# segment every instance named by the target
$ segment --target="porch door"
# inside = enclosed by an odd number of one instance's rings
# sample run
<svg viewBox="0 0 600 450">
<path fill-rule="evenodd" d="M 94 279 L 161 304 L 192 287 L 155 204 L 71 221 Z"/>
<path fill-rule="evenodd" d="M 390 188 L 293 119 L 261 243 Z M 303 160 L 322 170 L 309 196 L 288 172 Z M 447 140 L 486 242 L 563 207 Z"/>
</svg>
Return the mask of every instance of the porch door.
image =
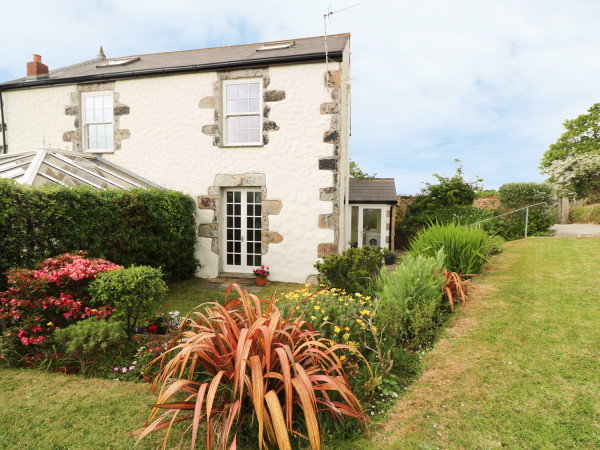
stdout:
<svg viewBox="0 0 600 450">
<path fill-rule="evenodd" d="M 225 205 L 224 211 L 225 215 L 225 230 L 223 271 L 227 272 L 252 273 L 253 268 L 261 265 L 262 258 L 261 253 L 262 231 L 262 214 L 261 191 L 245 188 L 237 188 L 224 191 Z"/>
<path fill-rule="evenodd" d="M 375 246 L 386 247 L 385 236 L 385 211 L 383 207 L 372 205 L 352 205 L 351 214 L 351 242 L 353 247 L 361 247 L 366 245 Z"/>
</svg>

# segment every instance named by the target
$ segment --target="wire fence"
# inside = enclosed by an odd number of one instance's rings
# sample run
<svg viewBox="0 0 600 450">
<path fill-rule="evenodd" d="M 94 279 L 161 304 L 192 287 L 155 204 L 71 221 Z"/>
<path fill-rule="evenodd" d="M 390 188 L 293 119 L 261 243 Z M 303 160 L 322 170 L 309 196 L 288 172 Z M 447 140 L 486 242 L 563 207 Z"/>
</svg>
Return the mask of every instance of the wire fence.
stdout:
<svg viewBox="0 0 600 450">
<path fill-rule="evenodd" d="M 544 205 L 548 205 L 547 201 L 534 204 L 521 208 L 502 214 L 485 219 L 479 221 L 467 226 L 473 226 L 477 225 L 480 230 L 482 223 L 505 216 L 506 216 L 525 210 L 526 212 L 525 218 L 525 222 L 524 237 L 527 238 L 528 229 L 529 209 L 537 206 Z"/>
</svg>

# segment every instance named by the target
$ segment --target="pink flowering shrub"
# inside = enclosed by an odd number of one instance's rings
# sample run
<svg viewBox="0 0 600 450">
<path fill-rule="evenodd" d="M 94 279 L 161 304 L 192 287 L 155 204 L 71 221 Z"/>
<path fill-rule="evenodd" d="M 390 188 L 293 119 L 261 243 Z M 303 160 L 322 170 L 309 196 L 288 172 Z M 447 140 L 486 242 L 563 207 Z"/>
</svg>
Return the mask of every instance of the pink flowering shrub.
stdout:
<svg viewBox="0 0 600 450">
<path fill-rule="evenodd" d="M 10 330 L 7 334 L 8 337 L 17 337 L 24 346 L 40 344 L 57 329 L 65 327 L 81 319 L 94 316 L 98 318 L 109 316 L 113 308 L 102 306 L 90 307 L 87 289 L 90 282 L 94 280 L 99 273 L 121 269 L 122 267 L 102 259 L 86 258 L 84 251 L 73 254 L 65 254 L 45 260 L 34 270 L 14 268 L 7 272 L 9 290 L 0 293 L 0 319 L 5 319 L 9 322 Z"/>
</svg>

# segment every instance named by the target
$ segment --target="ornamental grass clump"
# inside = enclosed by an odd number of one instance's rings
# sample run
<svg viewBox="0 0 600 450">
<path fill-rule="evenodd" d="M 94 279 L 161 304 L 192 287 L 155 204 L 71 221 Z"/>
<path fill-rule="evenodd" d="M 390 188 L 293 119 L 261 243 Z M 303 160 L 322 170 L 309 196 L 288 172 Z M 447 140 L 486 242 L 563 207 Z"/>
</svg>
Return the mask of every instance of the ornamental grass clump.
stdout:
<svg viewBox="0 0 600 450">
<path fill-rule="evenodd" d="M 235 447 L 241 429 L 255 433 L 256 448 L 264 448 L 268 443 L 284 449 L 291 448 L 290 434 L 308 440 L 312 449 L 319 449 L 321 445 L 320 419 L 327 414 L 335 420 L 350 418 L 358 420 L 363 427 L 366 420 L 359 402 L 351 390 L 339 353 L 352 348 L 321 337 L 308 323 L 300 318 L 283 317 L 274 303 L 275 296 L 269 302 L 263 301 L 234 285 L 227 290 L 226 304 L 207 303 L 198 307 L 183 320 L 178 334 L 161 357 L 161 370 L 151 386 L 154 392 L 158 391 L 158 399 L 151 412 L 145 427 L 133 433 L 139 439 L 159 429 L 167 428 L 164 444 L 166 446 L 172 424 L 187 421 L 191 432 L 191 449 L 195 446 L 200 429 L 206 430 L 207 449 L 216 444 L 221 448 Z M 229 301 L 227 299 L 232 288 L 237 290 L 239 297 Z"/>
<path fill-rule="evenodd" d="M 445 265 L 439 267 L 444 267 L 449 271 L 467 275 L 480 273 L 484 266 L 488 261 L 491 254 L 498 251 L 499 242 L 497 238 L 489 236 L 486 232 L 473 226 L 469 227 L 463 226 L 453 223 L 443 225 L 436 223 L 418 233 L 410 244 L 407 254 L 415 256 L 419 254 L 432 257 L 436 257 L 437 252 L 442 248 L 445 254 Z"/>
</svg>

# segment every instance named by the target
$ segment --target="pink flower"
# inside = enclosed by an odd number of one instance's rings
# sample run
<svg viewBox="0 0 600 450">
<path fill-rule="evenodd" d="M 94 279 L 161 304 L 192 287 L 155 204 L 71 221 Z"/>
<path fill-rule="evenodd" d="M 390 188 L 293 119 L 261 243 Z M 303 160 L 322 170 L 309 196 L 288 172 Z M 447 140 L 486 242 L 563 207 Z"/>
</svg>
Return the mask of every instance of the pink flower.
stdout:
<svg viewBox="0 0 600 450">
<path fill-rule="evenodd" d="M 119 368 L 118 367 L 114 367 L 114 371 L 119 371 Z"/>
<path fill-rule="evenodd" d="M 23 345 L 28 346 L 29 344 L 29 339 L 26 337 L 21 337 L 21 339 L 20 339 Z"/>
<path fill-rule="evenodd" d="M 127 368 L 125 367 L 123 367 L 122 370 L 123 373 L 126 373 L 127 372 Z"/>
</svg>

